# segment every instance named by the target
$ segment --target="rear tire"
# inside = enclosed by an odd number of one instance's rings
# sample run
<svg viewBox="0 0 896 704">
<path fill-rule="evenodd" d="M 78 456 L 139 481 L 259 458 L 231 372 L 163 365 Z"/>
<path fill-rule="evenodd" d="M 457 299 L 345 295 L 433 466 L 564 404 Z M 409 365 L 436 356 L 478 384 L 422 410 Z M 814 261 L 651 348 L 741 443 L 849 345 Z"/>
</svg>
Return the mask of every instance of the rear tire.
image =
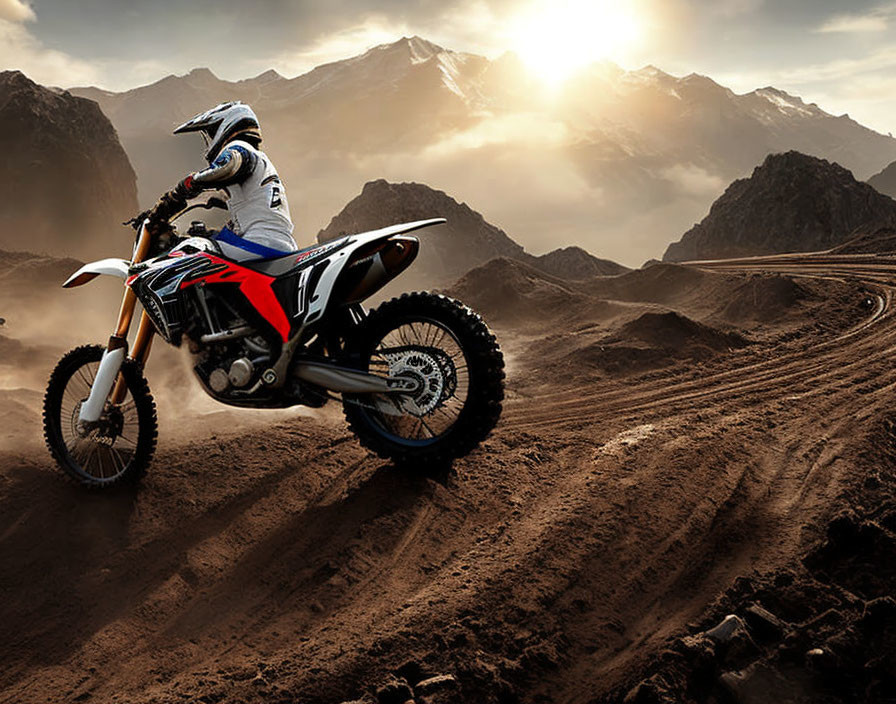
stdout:
<svg viewBox="0 0 896 704">
<path fill-rule="evenodd" d="M 51 375 L 44 400 L 43 418 L 45 439 L 48 449 L 62 471 L 81 486 L 100 490 L 138 481 L 146 471 L 155 449 L 157 437 L 157 422 L 154 402 L 139 364 L 132 359 L 125 359 L 121 370 L 127 389 L 125 400 L 118 408 L 108 405 L 103 414 L 104 428 L 92 432 L 89 437 L 80 437 L 76 430 L 78 408 L 89 392 L 95 370 L 103 356 L 104 347 L 96 345 L 77 347 L 65 355 L 59 362 Z"/>
<path fill-rule="evenodd" d="M 426 325 L 446 331 L 450 336 L 449 342 L 462 352 L 465 370 L 455 366 L 455 384 L 461 371 L 467 375 L 464 386 L 465 397 L 453 423 L 433 437 L 418 439 L 404 438 L 389 430 L 387 419 L 378 411 L 359 404 L 370 403 L 370 396 L 345 397 L 344 404 L 345 417 L 361 444 L 378 455 L 404 465 L 423 462 L 445 464 L 470 452 L 488 436 L 499 420 L 504 396 L 504 359 L 497 340 L 479 315 L 460 302 L 442 295 L 422 292 L 405 294 L 387 302 L 370 312 L 347 342 L 346 349 L 351 365 L 366 371 L 370 370 L 372 357 L 378 356 L 377 348 L 392 332 L 413 324 Z M 437 411 L 449 403 L 440 401 L 437 407 L 423 418 L 434 418 Z M 456 384 L 451 394 L 461 389 Z"/>
</svg>

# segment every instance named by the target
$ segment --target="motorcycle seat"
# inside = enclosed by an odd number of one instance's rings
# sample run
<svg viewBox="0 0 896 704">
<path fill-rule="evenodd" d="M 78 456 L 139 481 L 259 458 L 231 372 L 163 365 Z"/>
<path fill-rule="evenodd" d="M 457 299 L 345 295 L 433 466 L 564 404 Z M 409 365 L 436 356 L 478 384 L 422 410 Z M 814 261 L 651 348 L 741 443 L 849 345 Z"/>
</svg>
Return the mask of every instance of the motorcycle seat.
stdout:
<svg viewBox="0 0 896 704">
<path fill-rule="evenodd" d="M 294 269 L 301 263 L 313 261 L 316 250 L 327 251 L 333 251 L 333 242 L 315 244 L 271 259 L 259 259 L 239 262 L 239 264 L 260 273 L 270 276 L 279 277 Z"/>
</svg>

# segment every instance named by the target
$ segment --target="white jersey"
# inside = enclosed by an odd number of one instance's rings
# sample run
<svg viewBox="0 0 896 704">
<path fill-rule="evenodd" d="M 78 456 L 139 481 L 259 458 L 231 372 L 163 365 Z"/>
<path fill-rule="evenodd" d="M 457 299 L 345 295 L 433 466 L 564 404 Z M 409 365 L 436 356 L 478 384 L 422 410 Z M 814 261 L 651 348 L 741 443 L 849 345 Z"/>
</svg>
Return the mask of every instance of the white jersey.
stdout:
<svg viewBox="0 0 896 704">
<path fill-rule="evenodd" d="M 241 238 L 278 252 L 288 253 L 296 250 L 297 246 L 292 234 L 294 228 L 290 215 L 285 189 L 276 171 L 266 154 L 245 141 L 235 139 L 224 147 L 210 167 L 193 175 L 192 182 L 203 189 L 220 188 L 227 194 L 227 201 L 232 223 L 231 230 Z"/>
</svg>

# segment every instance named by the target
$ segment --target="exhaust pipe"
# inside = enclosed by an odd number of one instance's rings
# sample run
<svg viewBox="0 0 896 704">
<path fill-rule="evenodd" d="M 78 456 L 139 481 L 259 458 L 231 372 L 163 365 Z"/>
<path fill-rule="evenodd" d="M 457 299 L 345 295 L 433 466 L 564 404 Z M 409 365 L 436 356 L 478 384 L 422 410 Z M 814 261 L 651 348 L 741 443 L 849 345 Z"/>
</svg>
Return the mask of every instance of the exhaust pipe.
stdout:
<svg viewBox="0 0 896 704">
<path fill-rule="evenodd" d="M 417 385 L 412 379 L 392 378 L 386 378 L 360 371 L 317 362 L 303 362 L 296 365 L 294 374 L 299 378 L 332 391 L 343 393 L 376 393 L 413 392 L 417 390 Z"/>
</svg>

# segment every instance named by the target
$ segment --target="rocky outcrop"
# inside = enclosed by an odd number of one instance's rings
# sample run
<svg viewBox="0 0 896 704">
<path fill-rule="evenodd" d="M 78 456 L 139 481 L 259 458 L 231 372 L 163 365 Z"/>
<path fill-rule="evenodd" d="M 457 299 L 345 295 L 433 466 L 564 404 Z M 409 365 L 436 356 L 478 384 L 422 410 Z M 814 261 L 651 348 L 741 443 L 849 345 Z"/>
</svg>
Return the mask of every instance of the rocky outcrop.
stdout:
<svg viewBox="0 0 896 704">
<path fill-rule="evenodd" d="M 366 183 L 360 194 L 346 205 L 318 235 L 318 241 L 323 242 L 345 235 L 371 230 L 394 224 L 439 217 L 448 219 L 446 224 L 421 233 L 423 244 L 415 269 L 428 273 L 434 280 L 442 283 L 453 280 L 468 270 L 496 257 L 520 258 L 525 250 L 500 229 L 486 222 L 482 215 L 443 192 L 418 183 L 390 183 L 382 179 Z"/>
<path fill-rule="evenodd" d="M 835 163 L 791 151 L 783 154 L 770 155 L 761 166 L 757 167 L 750 178 L 735 181 L 713 205 L 708 216 L 667 249 L 663 261 L 681 261 L 761 255 L 777 253 L 827 250 L 848 240 L 857 229 L 877 227 L 896 220 L 896 201 L 878 192 L 868 184 L 857 181 L 849 171 Z"/>
<path fill-rule="evenodd" d="M 120 222 L 137 211 L 136 177 L 114 129 L 95 102 L 39 86 L 19 71 L 0 72 L 0 187 L 4 195 L 0 207 L 0 247 L 66 255 L 87 256 L 111 251 L 107 237 L 125 236 Z"/>
<path fill-rule="evenodd" d="M 579 247 L 560 249 L 537 257 L 529 254 L 501 229 L 487 222 L 481 214 L 443 192 L 418 183 L 391 183 L 384 180 L 368 182 L 360 194 L 345 206 L 318 235 L 318 241 L 323 242 L 345 235 L 371 230 L 394 224 L 438 217 L 445 217 L 448 223 L 420 233 L 423 244 L 415 270 L 435 286 L 448 284 L 471 269 L 499 256 L 523 262 L 553 276 L 566 279 L 583 279 L 598 275 L 615 275 L 628 270 L 612 261 L 598 259 Z"/>
</svg>

